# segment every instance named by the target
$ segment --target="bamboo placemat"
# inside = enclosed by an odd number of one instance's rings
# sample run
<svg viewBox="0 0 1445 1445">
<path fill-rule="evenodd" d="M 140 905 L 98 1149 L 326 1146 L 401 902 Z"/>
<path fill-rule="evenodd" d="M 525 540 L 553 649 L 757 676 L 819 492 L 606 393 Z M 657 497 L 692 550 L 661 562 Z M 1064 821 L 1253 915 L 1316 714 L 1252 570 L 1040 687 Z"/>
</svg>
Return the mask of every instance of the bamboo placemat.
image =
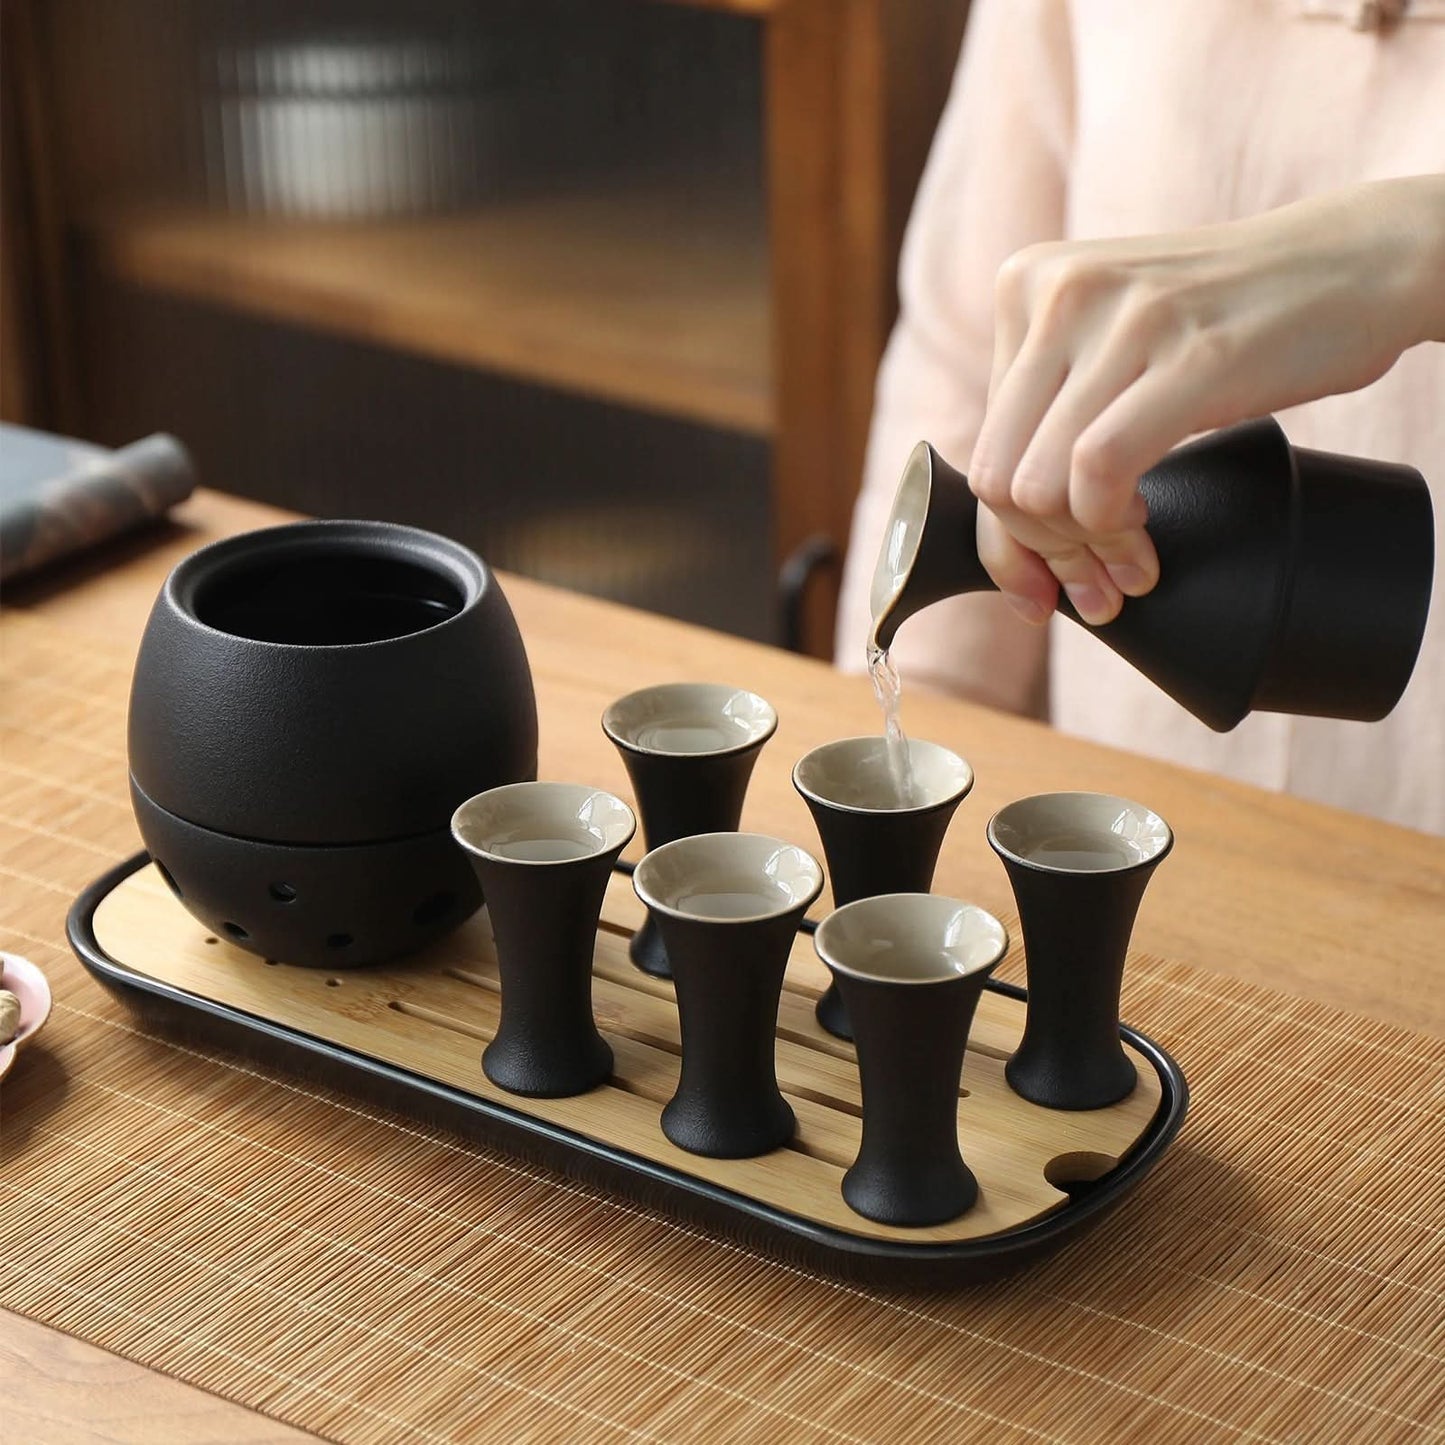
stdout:
<svg viewBox="0 0 1445 1445">
<path fill-rule="evenodd" d="M 57 1000 L 51 1024 L 6 1080 L 0 1141 L 0 1304 L 292 1423 L 343 1441 L 446 1440 L 1416 1440 L 1445 1434 L 1445 1043 L 1141 954 L 1130 962 L 1125 1014 L 1179 1057 L 1195 1091 L 1192 1120 L 1157 1171 L 1089 1236 L 1021 1276 L 951 1296 L 892 1295 L 815 1278 L 552 1175 L 359 1107 L 318 1082 L 283 1082 L 203 1049 L 150 1038 L 86 976 L 62 942 L 65 908 L 86 882 L 138 845 L 124 793 L 123 658 L 36 617 L 10 616 L 2 633 L 0 941 L 47 969 Z"/>
</svg>

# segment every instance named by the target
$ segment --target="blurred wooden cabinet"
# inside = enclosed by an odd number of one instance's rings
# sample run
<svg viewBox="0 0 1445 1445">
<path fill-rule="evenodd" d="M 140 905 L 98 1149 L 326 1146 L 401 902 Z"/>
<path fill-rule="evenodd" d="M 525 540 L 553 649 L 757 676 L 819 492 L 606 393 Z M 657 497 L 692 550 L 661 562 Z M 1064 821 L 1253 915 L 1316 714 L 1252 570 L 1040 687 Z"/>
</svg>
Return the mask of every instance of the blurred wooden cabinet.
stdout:
<svg viewBox="0 0 1445 1445">
<path fill-rule="evenodd" d="M 903 224 L 957 55 L 967 0 L 510 0 L 434 0 L 402 7 L 364 0 L 4 0 L 6 256 L 25 406 L 35 422 L 110 443 L 161 426 L 191 442 L 208 482 L 314 511 L 366 510 L 451 530 L 505 564 L 761 636 L 773 631 L 777 568 L 811 538 L 843 548 L 862 457 L 876 366 L 894 313 L 894 273 Z M 821 652 L 831 632 L 832 579 L 824 569 L 807 589 L 805 641 Z M 628 585 L 628 569 L 668 573 L 667 586 Z"/>
</svg>

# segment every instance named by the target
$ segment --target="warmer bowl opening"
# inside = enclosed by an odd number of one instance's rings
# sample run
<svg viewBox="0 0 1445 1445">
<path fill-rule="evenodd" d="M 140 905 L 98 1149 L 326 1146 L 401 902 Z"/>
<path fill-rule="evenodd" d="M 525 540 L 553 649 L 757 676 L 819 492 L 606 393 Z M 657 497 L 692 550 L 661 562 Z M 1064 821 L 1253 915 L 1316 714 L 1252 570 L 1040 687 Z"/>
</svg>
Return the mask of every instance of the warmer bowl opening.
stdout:
<svg viewBox="0 0 1445 1445">
<path fill-rule="evenodd" d="M 457 578 L 393 556 L 354 551 L 320 551 L 309 548 L 287 556 L 254 559 L 228 568 L 200 587 L 194 601 L 195 616 L 207 626 L 227 634 L 259 642 L 309 646 L 340 646 L 380 642 L 420 632 L 459 614 L 467 600 Z"/>
</svg>

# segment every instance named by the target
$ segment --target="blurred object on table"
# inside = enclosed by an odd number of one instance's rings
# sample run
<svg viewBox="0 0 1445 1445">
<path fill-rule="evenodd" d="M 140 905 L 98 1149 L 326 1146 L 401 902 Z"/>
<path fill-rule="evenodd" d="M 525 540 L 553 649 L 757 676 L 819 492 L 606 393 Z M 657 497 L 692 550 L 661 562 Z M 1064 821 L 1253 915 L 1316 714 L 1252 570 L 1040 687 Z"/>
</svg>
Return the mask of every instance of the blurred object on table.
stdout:
<svg viewBox="0 0 1445 1445">
<path fill-rule="evenodd" d="M 193 492 L 195 481 L 191 460 L 183 447 L 172 437 L 158 433 L 115 451 L 21 427 L 0 424 L 0 578 L 8 581 L 161 516 Z"/>
</svg>

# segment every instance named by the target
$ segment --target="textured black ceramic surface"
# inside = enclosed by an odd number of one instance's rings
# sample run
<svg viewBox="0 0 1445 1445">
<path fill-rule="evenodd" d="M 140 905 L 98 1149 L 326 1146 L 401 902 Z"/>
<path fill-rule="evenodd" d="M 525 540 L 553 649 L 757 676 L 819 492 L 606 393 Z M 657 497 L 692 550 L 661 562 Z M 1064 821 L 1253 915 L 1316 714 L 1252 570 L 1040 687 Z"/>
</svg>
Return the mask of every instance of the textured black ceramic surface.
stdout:
<svg viewBox="0 0 1445 1445">
<path fill-rule="evenodd" d="M 839 907 L 865 897 L 891 893 L 929 893 L 945 832 L 966 793 L 932 807 L 898 811 L 877 811 L 833 806 L 799 789 L 812 814 L 822 844 L 835 904 Z M 852 1040 L 854 1036 L 846 1002 L 835 981 L 830 983 L 814 1010 L 821 1025 L 840 1039 Z"/>
<path fill-rule="evenodd" d="M 482 1068 L 490 1080 L 510 1092 L 533 1097 L 562 1097 L 583 1093 L 605 1081 L 613 1071 L 613 1052 L 597 1030 L 592 1009 L 592 966 L 599 916 L 609 878 L 625 840 L 615 848 L 588 858 L 543 864 L 512 862 L 469 852 L 467 856 L 481 881 L 498 956 L 501 997 L 498 1032 L 482 1054 Z"/>
<path fill-rule="evenodd" d="M 537 722 L 529 665 L 511 610 L 487 566 L 465 547 L 418 529 L 370 522 L 307 522 L 245 534 L 203 547 L 174 568 L 155 603 L 142 640 L 131 691 L 128 752 L 142 838 L 180 886 L 184 902 L 211 926 L 230 921 L 236 942 L 255 951 L 328 965 L 375 960 L 422 946 L 460 922 L 480 899 L 440 848 L 454 809 L 464 798 L 495 785 L 536 776 Z M 257 896 L 259 844 L 277 845 L 280 862 L 310 870 L 304 894 L 292 875 L 276 873 Z M 413 871 L 387 874 L 387 860 L 409 859 L 434 843 L 436 881 L 419 893 Z M 350 934 L 349 951 L 317 951 L 315 932 L 325 918 L 324 936 Z M 184 834 L 184 823 L 204 832 L 204 845 L 185 858 L 176 849 L 200 838 Z M 411 927 L 381 927 L 381 918 L 420 911 Z M 447 892 L 466 907 L 424 906 Z"/>
<path fill-rule="evenodd" d="M 134 1011 L 144 1026 L 194 1047 L 199 1043 L 288 1076 L 318 1081 L 376 1105 L 545 1164 L 564 1177 L 583 1179 L 804 1268 L 884 1288 L 936 1291 L 989 1281 L 1043 1257 L 1097 1222 L 1157 1164 L 1183 1125 L 1188 1103 L 1188 1086 L 1174 1059 L 1145 1036 L 1125 1027 L 1123 1038 L 1149 1060 L 1161 1082 L 1161 1102 L 1152 1123 L 1135 1148 L 1101 1179 L 1070 1188 L 1069 1203 L 1028 1227 L 950 1245 L 881 1241 L 845 1233 L 761 1204 L 757 1200 L 602 1143 L 529 1114 L 409 1073 L 368 1055 L 336 1046 L 166 984 L 109 957 L 94 938 L 93 915 L 105 896 L 150 860 L 143 852 L 107 871 L 78 897 L 67 916 L 67 936 L 76 955 L 96 980 Z M 1022 1001 L 1024 990 L 990 979 L 987 990 Z"/>
<path fill-rule="evenodd" d="M 1128 944 L 1142 896 L 1167 847 L 1148 861 L 1120 870 L 1069 873 L 1047 869 L 1011 856 L 1000 848 L 990 839 L 1006 868 L 1019 913 L 1025 953 L 1029 1000 L 1026 1024 L 1020 1047 L 1006 1064 L 1005 1075 L 1012 1089 L 1031 1102 L 1057 1109 L 1093 1109 L 1116 1103 L 1135 1088 L 1136 1072 L 1121 1046 L 1120 994 Z"/>
<path fill-rule="evenodd" d="M 333 845 L 412 835 L 446 826 L 461 800 L 490 786 L 535 775 L 537 724 L 530 669 L 512 613 L 489 568 L 471 551 L 435 534 L 381 522 L 301 522 L 226 539 L 196 551 L 173 570 L 156 602 L 143 637 L 132 686 L 129 725 L 130 771 L 145 794 L 172 813 L 216 831 L 280 842 Z"/>
<path fill-rule="evenodd" d="M 663 1131 L 673 1143 L 695 1154 L 718 1158 L 747 1158 L 768 1152 L 790 1140 L 796 1127 L 795 1115 L 778 1088 L 775 1069 L 776 1024 L 781 990 L 791 946 L 810 899 L 785 913 L 770 919 L 721 922 L 654 912 L 672 966 L 679 1015 L 681 1063 L 678 1087 L 660 1117 Z"/>
<path fill-rule="evenodd" d="M 132 801 L 141 832 L 167 881 L 188 910 L 216 934 L 262 955 L 312 967 L 353 967 L 402 956 L 442 936 L 475 911 L 482 901 L 478 881 L 446 829 L 400 839 L 325 847 L 258 842 L 202 829 L 156 806 L 132 781 Z"/>
<path fill-rule="evenodd" d="M 1373 721 L 1392 710 L 1410 679 L 1422 639 L 1434 578 L 1433 510 L 1426 481 L 1412 468 L 1292 448 L 1276 422 L 1265 418 L 1215 433 L 1175 450 L 1140 479 L 1161 571 L 1159 584 L 1145 597 L 1127 599 L 1115 622 L 1089 629 L 1208 726 L 1227 732 L 1253 709 Z M 918 555 L 898 603 L 878 631 L 886 644 L 906 616 L 946 596 L 993 588 L 975 550 L 977 506 L 964 477 L 929 448 L 932 492 Z M 1079 622 L 1065 596 L 1058 610 Z"/>
<path fill-rule="evenodd" d="M 765 737 L 745 747 L 723 752 L 700 754 L 669 754 L 639 749 L 613 737 L 629 774 L 648 851 L 681 838 L 705 833 L 737 831 L 750 779 L 760 751 L 769 738 Z M 629 956 L 635 965 L 655 977 L 672 978 L 665 942 L 654 917 L 650 914 L 630 941 Z"/>
<path fill-rule="evenodd" d="M 845 1201 L 859 1214 L 884 1223 L 914 1227 L 943 1223 L 963 1213 L 977 1200 L 978 1184 L 960 1152 L 957 1133 L 960 1078 L 968 1034 L 989 970 L 931 983 L 889 983 L 861 978 L 836 969 L 832 972 L 856 1027 L 855 1036 L 861 1084 L 863 1113 L 860 1152 L 841 1185 Z"/>
</svg>

